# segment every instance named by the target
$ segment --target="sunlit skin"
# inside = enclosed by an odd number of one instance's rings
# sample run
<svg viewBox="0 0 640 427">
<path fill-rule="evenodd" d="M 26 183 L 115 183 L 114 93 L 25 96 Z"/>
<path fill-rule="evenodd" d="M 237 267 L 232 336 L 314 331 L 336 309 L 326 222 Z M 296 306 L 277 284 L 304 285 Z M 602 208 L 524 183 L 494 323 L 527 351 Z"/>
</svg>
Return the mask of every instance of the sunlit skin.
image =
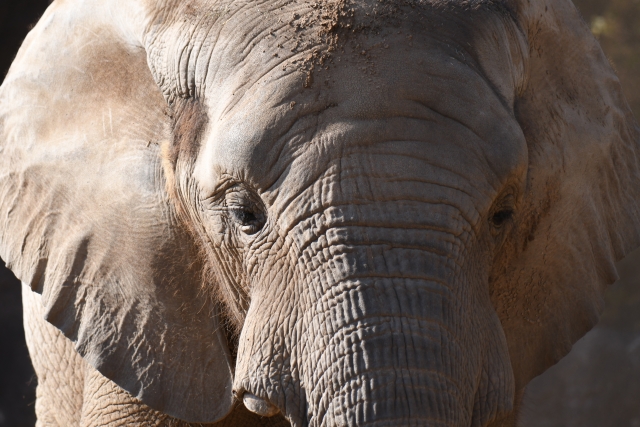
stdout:
<svg viewBox="0 0 640 427">
<path fill-rule="evenodd" d="M 69 1 L 53 5 L 31 34 L 0 92 L 0 220 L 0 252 L 23 282 L 28 343 L 39 379 L 37 415 L 53 425 L 164 425 L 218 422 L 222 425 L 361 426 L 515 426 L 521 393 L 528 382 L 562 357 L 597 320 L 603 289 L 617 277 L 614 262 L 640 243 L 635 191 L 637 130 L 611 67 L 569 0 L 539 1 L 312 2 L 134 1 Z"/>
</svg>

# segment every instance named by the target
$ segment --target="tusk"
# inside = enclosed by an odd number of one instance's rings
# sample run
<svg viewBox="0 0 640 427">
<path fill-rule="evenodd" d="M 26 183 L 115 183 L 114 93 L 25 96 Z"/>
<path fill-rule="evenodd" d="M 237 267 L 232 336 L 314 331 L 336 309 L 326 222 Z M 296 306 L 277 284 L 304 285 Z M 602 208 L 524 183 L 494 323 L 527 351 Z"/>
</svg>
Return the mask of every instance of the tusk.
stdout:
<svg viewBox="0 0 640 427">
<path fill-rule="evenodd" d="M 250 411 L 264 417 L 272 417 L 280 412 L 278 408 L 265 400 L 258 397 L 250 393 L 245 392 L 243 396 L 243 402 L 246 408 Z"/>
</svg>

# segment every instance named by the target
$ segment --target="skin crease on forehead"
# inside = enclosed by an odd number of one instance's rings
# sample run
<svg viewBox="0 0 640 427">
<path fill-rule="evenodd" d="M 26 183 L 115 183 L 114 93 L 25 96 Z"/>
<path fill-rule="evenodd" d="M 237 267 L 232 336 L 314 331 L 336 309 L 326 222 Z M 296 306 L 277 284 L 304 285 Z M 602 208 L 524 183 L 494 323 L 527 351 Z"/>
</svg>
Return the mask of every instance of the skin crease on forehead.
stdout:
<svg viewBox="0 0 640 427">
<path fill-rule="evenodd" d="M 212 62 L 204 94 L 208 124 L 200 140 L 201 146 L 193 173 L 203 199 L 217 193 L 230 178 L 247 183 L 259 192 L 269 207 L 285 188 L 288 194 L 294 194 L 314 180 L 332 158 L 348 151 L 393 141 L 421 141 L 420 153 L 442 169 L 466 171 L 466 175 L 458 185 L 479 196 L 480 210 L 488 209 L 492 199 L 516 175 L 515 188 L 524 185 L 527 161 L 527 149 L 522 132 L 514 118 L 511 105 L 514 93 L 511 58 L 501 55 L 503 66 L 493 67 L 504 75 L 490 75 L 468 53 L 452 48 L 454 41 L 445 35 L 417 33 L 414 27 L 395 29 L 387 34 L 349 35 L 346 43 L 331 47 L 324 44 L 311 45 L 305 51 L 292 53 L 278 47 L 287 44 L 290 27 L 279 24 L 269 28 L 259 28 L 260 37 L 250 38 L 252 45 L 232 43 L 219 37 L 220 48 L 214 46 L 211 58 L 241 58 L 223 67 Z M 326 52 L 326 58 L 322 65 L 312 58 L 315 52 Z M 309 84 L 306 70 L 312 67 L 313 83 Z M 264 57 L 274 51 L 282 53 L 282 57 Z"/>
</svg>

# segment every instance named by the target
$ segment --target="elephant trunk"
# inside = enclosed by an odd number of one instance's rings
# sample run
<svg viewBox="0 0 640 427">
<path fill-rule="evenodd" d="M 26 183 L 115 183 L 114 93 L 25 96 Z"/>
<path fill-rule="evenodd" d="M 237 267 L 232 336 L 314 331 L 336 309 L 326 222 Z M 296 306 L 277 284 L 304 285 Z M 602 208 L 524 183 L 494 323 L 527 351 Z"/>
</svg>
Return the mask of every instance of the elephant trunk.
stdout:
<svg viewBox="0 0 640 427">
<path fill-rule="evenodd" d="M 255 290 L 240 340 L 235 385 L 236 392 L 247 393 L 249 406 L 254 397 L 272 403 L 262 409 L 280 408 L 295 426 L 384 426 L 424 425 L 429 426 L 482 426 L 511 411 L 513 396 L 513 379 L 502 329 L 489 300 L 487 287 L 480 273 L 462 269 L 460 259 L 466 234 L 453 232 L 451 227 L 428 225 L 399 228 L 398 222 L 364 225 L 342 208 L 322 213 L 330 227 L 317 226 L 314 233 L 309 233 L 309 224 L 302 224 L 298 240 L 291 244 L 299 250 L 289 259 L 296 267 L 289 275 L 270 273 L 279 281 Z"/>
<path fill-rule="evenodd" d="M 309 353 L 308 372 L 305 368 L 305 382 L 314 385 L 308 392 L 313 407 L 311 425 L 407 425 L 411 422 L 432 420 L 433 425 L 469 425 L 468 408 L 473 405 L 468 390 L 475 386 L 465 372 L 477 371 L 475 366 L 466 366 L 465 352 L 456 333 L 446 321 L 446 317 L 456 312 L 451 303 L 447 288 L 438 283 L 413 279 L 373 278 L 366 282 L 347 282 L 341 286 L 345 296 L 328 301 L 328 305 L 333 307 L 331 315 L 324 319 L 334 330 L 315 333 L 317 343 L 323 333 L 330 333 L 328 344 L 319 343 Z"/>
</svg>

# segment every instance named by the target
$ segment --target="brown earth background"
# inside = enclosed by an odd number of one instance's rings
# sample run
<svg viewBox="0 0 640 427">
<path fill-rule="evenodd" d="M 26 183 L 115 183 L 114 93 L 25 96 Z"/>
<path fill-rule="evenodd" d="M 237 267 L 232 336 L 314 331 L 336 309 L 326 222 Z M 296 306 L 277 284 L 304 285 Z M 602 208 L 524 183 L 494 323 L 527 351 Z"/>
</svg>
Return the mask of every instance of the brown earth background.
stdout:
<svg viewBox="0 0 640 427">
<path fill-rule="evenodd" d="M 598 326 L 574 346 L 572 352 L 558 364 L 532 382 L 526 392 L 520 427 L 640 427 L 640 249 L 619 264 L 621 280 L 611 287 L 606 296 L 606 309 Z M 19 283 L 0 261 L 0 427 L 30 427 L 35 425 L 34 406 L 36 380 L 27 354 L 22 325 Z M 636 116 L 640 118 L 640 0 L 574 0 L 618 73 L 628 101 Z M 0 5 L 0 79 L 4 77 L 25 35 L 49 4 L 49 0 L 1 0 Z"/>
</svg>

